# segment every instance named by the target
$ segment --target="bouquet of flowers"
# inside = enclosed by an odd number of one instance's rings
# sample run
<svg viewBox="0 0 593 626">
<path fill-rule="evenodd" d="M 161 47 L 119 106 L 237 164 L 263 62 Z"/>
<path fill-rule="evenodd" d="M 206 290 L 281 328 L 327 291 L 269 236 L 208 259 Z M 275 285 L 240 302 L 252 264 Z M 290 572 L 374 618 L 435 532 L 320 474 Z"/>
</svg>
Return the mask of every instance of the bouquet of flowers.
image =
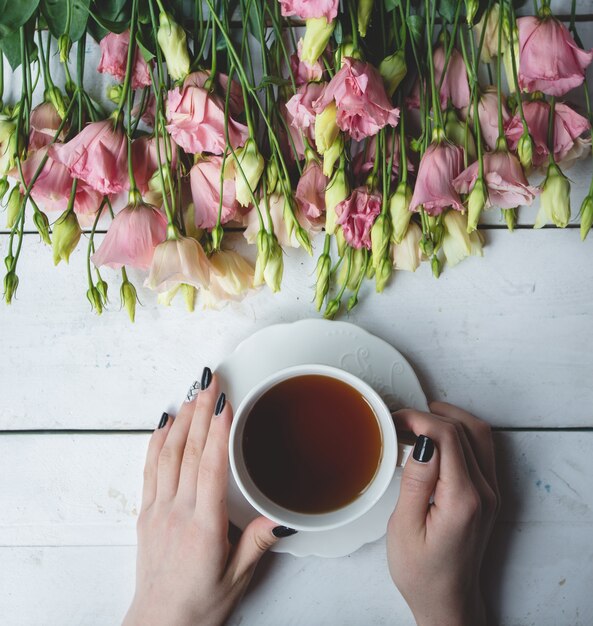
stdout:
<svg viewBox="0 0 593 626">
<path fill-rule="evenodd" d="M 515 227 L 518 208 L 541 196 L 535 228 L 551 223 L 564 228 L 570 220 L 570 184 L 562 169 L 591 152 L 591 107 L 584 73 L 593 58 L 579 40 L 574 12 L 568 25 L 552 16 L 549 0 L 535 0 L 535 15 L 516 16 L 521 2 L 462 0 L 22 0 L 0 15 L 0 55 L 21 81 L 20 100 L 0 104 L 0 194 L 5 200 L 9 236 L 5 259 L 4 298 L 10 304 L 19 286 L 18 265 L 24 232 L 31 219 L 44 242 L 52 247 L 54 263 L 67 262 L 86 231 L 87 299 L 99 314 L 109 299 L 104 266 L 119 271 L 121 303 L 133 321 L 138 295 L 126 269 L 144 271 L 144 283 L 167 304 L 180 290 L 192 311 L 197 300 L 207 306 L 244 297 L 252 289 L 265 286 L 275 292 L 282 287 L 284 249 L 290 246 L 318 252 L 313 302 L 329 318 L 356 305 L 363 280 L 370 279 L 381 293 L 396 270 L 414 270 L 426 260 L 435 276 L 470 255 L 481 255 L 483 242 L 478 226 L 482 211 L 499 208 L 510 231 Z M 227 231 L 239 229 L 255 250 L 255 267 L 228 246 Z M 579 212 L 583 240 L 593 224 L 593 182 Z M 87 86 L 94 71 L 113 77 L 103 100 Z M 586 109 L 580 113 L 562 99 L 569 91 L 584 88 Z M 92 37 L 101 48 L 98 67 L 88 67 L 87 47 Z M 527 179 L 539 171 L 545 176 L 538 187 Z M 44 85 L 41 100 L 34 93 L 38 81 Z"/>
</svg>

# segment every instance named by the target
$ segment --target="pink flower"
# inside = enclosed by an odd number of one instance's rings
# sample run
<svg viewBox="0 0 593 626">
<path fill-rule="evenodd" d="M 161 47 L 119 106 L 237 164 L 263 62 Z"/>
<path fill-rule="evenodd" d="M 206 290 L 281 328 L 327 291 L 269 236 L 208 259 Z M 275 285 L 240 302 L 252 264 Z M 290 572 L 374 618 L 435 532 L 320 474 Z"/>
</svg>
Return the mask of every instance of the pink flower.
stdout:
<svg viewBox="0 0 593 626">
<path fill-rule="evenodd" d="M 371 239 L 370 235 L 373 224 L 381 211 L 381 196 L 375 193 L 370 193 L 366 186 L 355 188 L 349 197 L 337 205 L 335 209 L 338 218 L 336 222 L 342 226 L 345 239 L 352 246 L 358 249 L 365 247 L 371 250 Z"/>
<path fill-rule="evenodd" d="M 376 158 L 376 151 L 377 137 L 373 136 L 369 141 L 359 145 L 362 149 L 354 156 L 352 163 L 352 170 L 356 178 L 362 180 L 372 171 Z M 397 176 L 399 171 L 400 153 L 400 141 L 399 132 L 394 131 L 386 133 L 386 154 L 387 166 L 392 157 L 392 179 Z M 413 171 L 413 164 L 408 160 L 407 166 L 409 171 Z M 395 138 L 392 134 L 395 133 Z"/>
<path fill-rule="evenodd" d="M 157 145 L 155 136 L 143 136 L 133 141 L 132 146 L 132 163 L 136 185 L 142 194 L 146 194 L 149 190 L 149 181 L 159 166 L 159 156 L 157 153 Z M 161 165 L 164 169 L 166 165 L 165 144 L 163 137 L 159 137 L 159 150 Z M 171 139 L 171 165 L 173 170 L 175 169 L 177 160 L 177 151 L 175 143 Z"/>
<path fill-rule="evenodd" d="M 490 150 L 495 150 L 499 132 L 498 129 L 498 96 L 495 88 L 488 88 L 481 96 L 478 105 L 478 116 L 483 139 Z M 510 119 L 510 115 L 504 98 L 503 96 L 502 105 L 503 132 L 508 125 Z"/>
<path fill-rule="evenodd" d="M 98 249 L 91 259 L 96 267 L 107 266 L 118 270 L 124 265 L 144 269 L 149 269 L 156 246 L 165 240 L 167 231 L 167 220 L 163 213 L 151 205 L 143 203 L 137 206 L 128 205 L 116 215 Z"/>
<path fill-rule="evenodd" d="M 555 107 L 554 136 L 554 158 L 556 162 L 560 162 L 567 156 L 574 146 L 577 140 L 584 132 L 589 131 L 591 127 L 587 119 L 577 113 L 567 105 L 563 103 L 557 103 Z M 534 143 L 533 166 L 538 167 L 546 163 L 549 153 L 547 140 L 550 106 L 546 101 L 537 100 L 523 103 L 523 109 L 527 124 Z M 511 149 L 515 150 L 523 131 L 520 115 L 516 114 L 511 120 L 507 128 L 506 135 Z"/>
<path fill-rule="evenodd" d="M 53 144 L 49 149 L 49 154 L 53 159 L 66 166 L 72 177 L 83 180 L 94 189 L 103 194 L 119 193 L 126 188 L 128 182 L 127 163 L 127 140 L 119 125 L 115 127 L 112 119 L 90 123 L 77 135 L 66 144 Z"/>
<path fill-rule="evenodd" d="M 331 101 L 335 100 L 337 107 L 337 124 L 342 130 L 346 131 L 355 139 L 359 141 L 366 137 L 374 135 L 381 129 L 387 125 L 395 126 L 399 118 L 399 109 L 393 107 L 386 93 L 383 81 L 377 70 L 370 64 L 349 57 L 345 57 L 341 68 L 325 88 L 323 94 L 313 104 L 313 108 L 317 113 L 321 113 Z"/>
<path fill-rule="evenodd" d="M 197 288 L 208 287 L 210 280 L 210 265 L 207 257 L 202 247 L 197 240 L 189 237 L 176 236 L 178 237 L 164 241 L 155 247 L 149 274 L 145 282 L 145 286 L 159 292 L 165 292 L 181 284 L 187 284 Z"/>
<path fill-rule="evenodd" d="M 290 123 L 294 128 L 302 131 L 309 140 L 314 141 L 314 132 L 316 113 L 314 109 L 313 104 L 322 94 L 327 83 L 315 83 L 311 82 L 299 87 L 296 93 L 287 101 L 286 106 Z"/>
<path fill-rule="evenodd" d="M 323 174 L 322 167 L 315 159 L 311 159 L 307 164 L 300 178 L 296 188 L 295 197 L 301 210 L 309 220 L 315 220 L 323 216 L 325 209 L 325 190 L 329 179 Z"/>
<path fill-rule="evenodd" d="M 419 165 L 418 174 L 410 206 L 410 211 L 417 211 L 421 204 L 429 215 L 438 215 L 446 208 L 450 206 L 460 211 L 465 210 L 453 185 L 453 180 L 461 173 L 463 166 L 463 148 L 444 141 L 439 143 L 432 143 L 423 155 Z"/>
<path fill-rule="evenodd" d="M 536 188 L 529 185 L 520 162 L 516 156 L 505 151 L 484 152 L 484 177 L 488 193 L 486 207 L 494 206 L 503 209 L 508 209 L 523 205 L 529 205 L 540 191 Z M 476 161 L 463 171 L 453 182 L 454 189 L 460 193 L 469 193 L 478 177 L 479 163 Z"/>
<path fill-rule="evenodd" d="M 47 211 L 63 211 L 67 208 L 73 181 L 66 167 L 60 163 L 55 161 L 50 157 L 46 162 L 31 191 L 31 197 Z M 74 211 L 78 214 L 93 214 L 98 210 L 102 200 L 102 195 L 89 187 L 84 182 L 79 180 L 76 188 L 74 204 Z M 48 149 L 44 147 L 31 153 L 26 160 L 22 162 L 22 168 L 24 183 L 28 186 L 46 154 Z M 10 174 L 18 178 L 18 173 L 14 171 Z"/>
<path fill-rule="evenodd" d="M 45 102 L 35 107 L 31 110 L 30 121 L 29 150 L 36 150 L 49 144 L 53 138 L 62 121 L 54 105 L 50 102 Z M 63 140 L 63 130 L 58 140 Z"/>
<path fill-rule="evenodd" d="M 455 108 L 461 109 L 470 105 L 470 92 L 466 69 L 462 55 L 454 48 L 453 48 L 441 87 L 440 92 L 440 103 L 442 108 L 446 108 L 450 99 Z M 434 50 L 433 59 L 435 74 L 435 82 L 438 87 L 442 77 L 446 53 L 446 51 L 441 45 Z M 406 99 L 407 105 L 413 108 L 418 108 L 420 103 L 419 96 L 419 85 L 417 80 L 409 97 Z"/>
<path fill-rule="evenodd" d="M 178 88 L 168 92 L 167 113 L 168 124 L 166 128 L 179 146 L 189 153 L 197 153 L 208 152 L 215 154 L 222 154 L 227 146 L 226 132 L 227 120 L 225 120 L 225 101 L 217 95 L 206 90 L 203 86 L 205 81 L 204 72 L 197 72 L 186 77 L 182 90 Z M 228 121 L 228 133 L 230 145 L 236 149 L 244 144 L 248 136 L 248 127 L 232 119 L 229 114 Z"/>
<path fill-rule="evenodd" d="M 296 16 L 305 19 L 325 17 L 328 23 L 334 20 L 337 16 L 339 0 L 279 0 L 281 7 L 282 15 L 286 17 L 291 16 Z"/>
<path fill-rule="evenodd" d="M 517 19 L 519 35 L 520 57 L 518 76 L 520 87 L 528 91 L 540 91 L 553 96 L 561 96 L 583 83 L 586 69 L 593 59 L 593 50 L 587 51 L 579 48 L 565 25 L 552 17 L 540 18 L 533 16 L 528 16 Z"/>
<path fill-rule="evenodd" d="M 240 83 L 236 80 L 232 79 L 229 94 L 229 107 L 230 113 L 234 116 L 238 116 L 244 111 L 244 105 L 243 92 Z M 216 75 L 215 79 L 220 89 L 219 94 L 224 101 L 226 97 L 226 93 L 229 79 L 228 75 L 218 72 Z M 208 76 L 210 72 L 203 72 Z"/>
<path fill-rule="evenodd" d="M 220 200 L 222 157 L 218 156 L 206 156 L 198 160 L 190 170 L 190 182 L 193 201 L 195 209 L 195 223 L 198 228 L 212 228 L 216 226 Z M 224 179 L 223 188 L 221 223 L 225 223 L 233 219 L 237 213 L 238 207 L 235 196 L 235 184 L 234 179 Z"/>
<path fill-rule="evenodd" d="M 141 116 L 141 120 L 149 127 L 154 128 L 156 112 L 156 99 L 153 93 L 149 95 Z M 140 102 L 137 102 L 132 109 L 132 115 L 137 117 L 140 112 Z"/>
<path fill-rule="evenodd" d="M 312 65 L 301 59 L 303 43 L 302 37 L 298 42 L 297 47 L 297 52 L 292 54 L 290 58 L 290 63 L 291 71 L 297 86 L 300 86 L 312 81 L 320 81 L 323 76 L 323 68 L 321 62 L 318 60 Z"/>
<path fill-rule="evenodd" d="M 97 69 L 99 73 L 108 73 L 122 83 L 125 79 L 130 36 L 129 29 L 120 34 L 109 33 L 100 41 L 101 57 L 99 65 Z M 151 85 L 151 81 L 149 69 L 147 64 L 137 47 L 134 56 L 131 85 L 133 90 Z"/>
<path fill-rule="evenodd" d="M 288 111 L 285 103 L 280 103 L 280 113 L 286 122 L 286 126 L 281 125 L 279 131 L 279 138 L 282 151 L 284 155 L 287 155 L 293 162 L 295 159 L 295 151 L 299 160 L 304 157 L 305 149 L 303 138 L 301 131 L 292 125 L 292 116 Z M 314 126 L 310 126 L 307 133 L 307 137 L 314 146 Z"/>
</svg>

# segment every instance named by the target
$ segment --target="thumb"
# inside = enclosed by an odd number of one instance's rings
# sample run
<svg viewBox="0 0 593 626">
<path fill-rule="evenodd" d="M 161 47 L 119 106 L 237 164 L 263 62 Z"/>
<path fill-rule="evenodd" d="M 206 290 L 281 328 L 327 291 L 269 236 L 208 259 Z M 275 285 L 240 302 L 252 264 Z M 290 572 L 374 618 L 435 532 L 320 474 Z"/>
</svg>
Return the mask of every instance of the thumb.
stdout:
<svg viewBox="0 0 593 626">
<path fill-rule="evenodd" d="M 245 528 L 234 553 L 231 567 L 234 572 L 235 579 L 239 579 L 252 570 L 266 551 L 276 543 L 281 536 L 286 536 L 286 534 L 278 533 L 278 528 L 285 528 L 262 516 L 255 519 Z M 275 529 L 277 534 L 274 534 Z"/>
<path fill-rule="evenodd" d="M 439 474 L 438 452 L 432 439 L 424 435 L 418 435 L 413 452 L 408 459 L 404 468 L 402 477 L 399 498 L 393 516 L 399 525 L 403 525 L 408 528 L 422 528 L 425 524 L 431 496 L 434 492 Z"/>
</svg>

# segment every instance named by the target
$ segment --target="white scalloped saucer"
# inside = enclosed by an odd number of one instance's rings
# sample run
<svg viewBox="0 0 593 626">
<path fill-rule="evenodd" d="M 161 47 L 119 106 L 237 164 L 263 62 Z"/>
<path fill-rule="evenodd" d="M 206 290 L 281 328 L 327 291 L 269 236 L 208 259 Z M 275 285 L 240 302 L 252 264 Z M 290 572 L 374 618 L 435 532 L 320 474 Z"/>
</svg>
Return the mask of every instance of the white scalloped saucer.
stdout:
<svg viewBox="0 0 593 626">
<path fill-rule="evenodd" d="M 255 333 L 244 341 L 216 367 L 227 396 L 235 408 L 253 386 L 276 371 L 299 364 L 324 364 L 341 368 L 354 374 L 372 386 L 383 398 L 391 410 L 406 406 L 428 411 L 426 399 L 416 375 L 407 361 L 396 349 L 383 340 L 352 324 L 318 319 L 307 319 L 292 323 L 269 326 Z M 277 543 L 273 550 L 299 556 L 313 555 L 327 557 L 338 557 L 348 555 L 367 543 L 377 540 L 385 534 L 387 522 L 397 499 L 401 474 L 399 467 L 385 494 L 369 512 L 347 525 L 335 530 L 315 532 L 300 532 Z M 228 500 L 229 518 L 241 530 L 258 514 L 245 499 L 230 474 Z"/>
</svg>

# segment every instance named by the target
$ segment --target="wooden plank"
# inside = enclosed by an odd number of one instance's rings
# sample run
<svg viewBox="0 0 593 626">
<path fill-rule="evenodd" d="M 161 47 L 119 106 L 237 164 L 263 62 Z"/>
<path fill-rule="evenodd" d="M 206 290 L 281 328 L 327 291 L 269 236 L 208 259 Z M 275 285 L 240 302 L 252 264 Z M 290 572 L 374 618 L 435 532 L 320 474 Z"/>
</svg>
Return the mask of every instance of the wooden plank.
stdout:
<svg viewBox="0 0 593 626">
<path fill-rule="evenodd" d="M 358 626 L 362 624 L 415 626 L 410 611 L 389 578 L 383 540 L 361 548 L 351 556 L 339 559 L 299 558 L 271 553 L 265 556 L 244 599 L 228 622 L 228 626 L 277 626 L 324 625 Z M 593 600 L 590 592 L 593 581 L 590 552 L 583 548 L 590 544 L 592 525 L 527 523 L 504 526 L 496 530 L 484 567 L 486 575 L 485 596 L 492 623 L 502 626 L 589 626 L 593 621 Z M 131 546 L 0 547 L 0 604 L 4 620 L 12 626 L 101 626 L 120 623 L 133 595 L 135 574 L 135 547 Z"/>
<path fill-rule="evenodd" d="M 115 545 L 134 545 L 135 527 L 140 502 L 142 470 L 148 438 L 147 434 L 81 433 L 77 434 L 5 434 L 0 437 L 0 475 L 10 477 L 0 495 L 0 546 Z M 504 503 L 499 518 L 500 523 L 583 524 L 593 529 L 593 493 L 589 487 L 590 477 L 593 473 L 593 432 L 512 432 L 495 433 L 499 474 Z"/>
<path fill-rule="evenodd" d="M 522 230 L 511 235 L 504 231 L 489 231 L 484 259 L 470 258 L 435 280 L 425 264 L 414 275 L 399 271 L 383 295 L 373 295 L 373 284 L 368 283 L 360 305 L 346 319 L 387 340 L 404 353 L 416 369 L 429 399 L 446 399 L 476 412 L 497 426 L 548 427 L 593 425 L 593 337 L 590 332 L 590 316 L 593 305 L 591 250 L 593 238 L 581 244 L 578 231 Z M 161 411 L 181 400 L 205 364 L 215 365 L 243 339 L 266 325 L 319 316 L 311 303 L 315 262 L 299 250 L 286 254 L 286 275 L 282 292 L 273 296 L 266 288 L 219 311 L 186 312 L 180 300 L 167 309 L 156 305 L 155 294 L 139 288 L 141 306 L 134 326 L 119 309 L 117 281 L 110 288 L 111 306 L 100 318 L 91 313 L 85 297 L 87 287 L 82 255 L 73 255 L 70 265 L 51 266 L 51 251 L 29 237 L 24 245 L 19 272 L 21 282 L 16 300 L 11 307 L 0 305 L 0 395 L 2 402 L 0 429 L 119 429 L 152 428 Z M 240 234 L 229 239 L 244 250 Z M 6 238 L 0 236 L 0 253 L 5 250 Z M 114 275 L 104 272 L 110 282 Z"/>
</svg>

